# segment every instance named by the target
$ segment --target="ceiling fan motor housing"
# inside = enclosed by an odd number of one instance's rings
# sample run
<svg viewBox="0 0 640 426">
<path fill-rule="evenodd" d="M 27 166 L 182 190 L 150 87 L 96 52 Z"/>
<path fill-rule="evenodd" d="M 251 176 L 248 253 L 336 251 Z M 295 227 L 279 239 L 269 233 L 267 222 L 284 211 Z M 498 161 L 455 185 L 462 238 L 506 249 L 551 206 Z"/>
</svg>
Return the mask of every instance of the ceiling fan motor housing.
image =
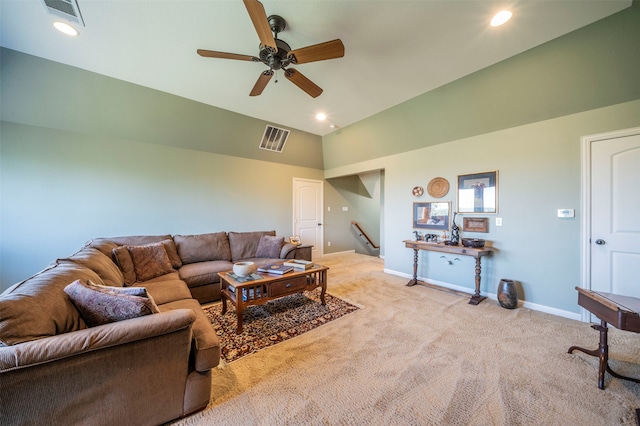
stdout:
<svg viewBox="0 0 640 426">
<path fill-rule="evenodd" d="M 260 59 L 263 63 L 269 67 L 274 70 L 278 70 L 289 65 L 291 61 L 288 58 L 288 54 L 291 49 L 289 45 L 284 41 L 280 39 L 275 39 L 276 44 L 278 48 L 277 52 L 275 52 L 270 48 L 260 44 Z"/>
</svg>

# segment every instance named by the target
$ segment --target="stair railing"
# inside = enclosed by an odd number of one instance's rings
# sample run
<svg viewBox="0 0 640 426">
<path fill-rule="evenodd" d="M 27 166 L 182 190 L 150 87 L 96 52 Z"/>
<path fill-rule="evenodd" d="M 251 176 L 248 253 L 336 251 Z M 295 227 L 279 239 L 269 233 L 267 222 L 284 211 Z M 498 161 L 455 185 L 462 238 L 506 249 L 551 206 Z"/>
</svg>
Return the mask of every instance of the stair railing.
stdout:
<svg viewBox="0 0 640 426">
<path fill-rule="evenodd" d="M 374 250 L 379 249 L 379 245 L 376 245 L 373 241 L 356 221 L 351 221 L 352 228 L 353 228 L 364 243 L 367 246 Z"/>
</svg>

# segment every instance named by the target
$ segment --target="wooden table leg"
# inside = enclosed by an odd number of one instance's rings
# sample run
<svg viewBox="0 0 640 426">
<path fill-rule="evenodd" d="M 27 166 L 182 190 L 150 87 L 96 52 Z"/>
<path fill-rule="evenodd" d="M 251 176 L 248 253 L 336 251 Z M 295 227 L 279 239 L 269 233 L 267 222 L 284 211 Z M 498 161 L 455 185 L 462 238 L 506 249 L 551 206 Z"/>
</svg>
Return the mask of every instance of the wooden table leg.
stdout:
<svg viewBox="0 0 640 426">
<path fill-rule="evenodd" d="M 415 248 L 414 247 L 414 252 L 413 273 L 413 278 L 405 285 L 408 286 L 413 286 L 417 284 L 418 282 L 417 278 L 418 260 L 419 255 L 418 257 L 419 250 Z"/>
<path fill-rule="evenodd" d="M 327 275 L 326 271 L 322 271 L 320 272 L 321 288 L 321 294 L 320 296 L 322 305 L 326 305 L 325 294 L 326 294 L 327 284 Z"/>
<path fill-rule="evenodd" d="M 598 348 L 592 350 L 588 350 L 577 346 L 571 346 L 568 351 L 568 353 L 572 353 L 575 349 L 589 355 L 599 358 L 598 381 L 598 389 L 604 389 L 604 384 L 605 372 L 609 373 L 614 377 L 624 380 L 628 380 L 636 383 L 640 383 L 640 379 L 624 376 L 621 375 L 612 370 L 608 364 L 608 329 L 607 322 L 601 320 L 601 325 L 594 324 L 590 327 L 599 331 L 600 335 Z"/>
<path fill-rule="evenodd" d="M 477 257 L 475 261 L 476 262 L 475 269 L 475 291 L 474 295 L 470 299 L 468 304 L 477 305 L 487 297 L 485 297 L 480 295 L 481 270 L 481 257 Z"/>
<path fill-rule="evenodd" d="M 226 286 L 225 285 L 226 283 L 223 278 L 221 281 L 221 291 L 222 310 L 221 312 L 223 316 L 227 311 L 227 301 L 226 299 L 224 290 Z"/>
</svg>

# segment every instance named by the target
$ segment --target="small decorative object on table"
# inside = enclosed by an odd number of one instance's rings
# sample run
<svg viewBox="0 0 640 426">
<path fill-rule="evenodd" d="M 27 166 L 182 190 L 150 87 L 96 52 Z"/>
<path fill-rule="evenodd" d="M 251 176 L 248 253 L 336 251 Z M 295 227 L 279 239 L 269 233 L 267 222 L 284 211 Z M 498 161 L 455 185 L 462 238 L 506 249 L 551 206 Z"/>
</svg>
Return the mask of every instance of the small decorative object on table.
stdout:
<svg viewBox="0 0 640 426">
<path fill-rule="evenodd" d="M 501 279 L 498 287 L 497 296 L 499 304 L 504 308 L 509 309 L 513 309 L 517 307 L 518 301 L 518 294 L 517 289 L 513 280 L 507 279 Z"/>
<path fill-rule="evenodd" d="M 299 245 L 301 244 L 301 240 L 299 235 L 298 237 L 297 235 L 295 236 L 291 236 L 289 237 L 290 243 L 295 245 Z"/>
<path fill-rule="evenodd" d="M 238 262 L 233 265 L 233 271 L 237 276 L 242 277 L 246 277 L 257 271 L 256 265 L 252 262 Z"/>
<path fill-rule="evenodd" d="M 457 213 L 458 212 L 454 212 L 452 221 L 451 232 L 451 236 L 448 244 L 451 245 L 458 245 L 459 243 L 460 236 L 459 235 L 459 228 L 456 223 L 455 220 Z"/>
<path fill-rule="evenodd" d="M 485 239 L 471 238 L 462 238 L 462 245 L 466 247 L 476 248 L 480 248 L 484 247 L 485 243 Z"/>
<path fill-rule="evenodd" d="M 413 232 L 415 236 L 416 241 L 422 241 L 423 239 L 422 235 L 417 231 L 413 231 Z"/>
</svg>

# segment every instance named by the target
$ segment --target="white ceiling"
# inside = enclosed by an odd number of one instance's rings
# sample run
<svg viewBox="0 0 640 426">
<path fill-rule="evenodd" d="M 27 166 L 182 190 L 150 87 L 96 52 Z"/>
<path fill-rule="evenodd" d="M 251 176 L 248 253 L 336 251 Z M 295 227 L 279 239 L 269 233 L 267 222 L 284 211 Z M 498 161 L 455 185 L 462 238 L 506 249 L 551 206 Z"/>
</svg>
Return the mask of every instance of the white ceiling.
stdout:
<svg viewBox="0 0 640 426">
<path fill-rule="evenodd" d="M 267 68 L 263 64 L 201 57 L 195 53 L 198 48 L 258 56 L 258 37 L 241 0 L 78 0 L 86 26 L 79 28 L 81 34 L 74 39 L 59 33 L 50 25 L 55 18 L 47 13 L 41 0 L 0 0 L 0 44 L 5 47 L 184 97 L 274 123 L 322 135 L 330 133 L 329 123 L 344 127 L 414 97 L 631 6 L 631 0 L 473 0 L 469 1 L 455 0 L 262 0 L 266 13 L 282 15 L 289 27 L 279 36 L 294 49 L 340 38 L 345 46 L 345 58 L 299 65 L 295 68 L 324 89 L 324 93 L 314 100 L 278 73 L 278 84 L 273 78 L 260 97 L 247 96 L 261 72 Z M 491 16 L 507 5 L 515 16 L 503 27 L 493 28 L 488 25 Z M 314 115 L 322 110 L 329 117 L 325 123 L 316 122 Z"/>
</svg>

